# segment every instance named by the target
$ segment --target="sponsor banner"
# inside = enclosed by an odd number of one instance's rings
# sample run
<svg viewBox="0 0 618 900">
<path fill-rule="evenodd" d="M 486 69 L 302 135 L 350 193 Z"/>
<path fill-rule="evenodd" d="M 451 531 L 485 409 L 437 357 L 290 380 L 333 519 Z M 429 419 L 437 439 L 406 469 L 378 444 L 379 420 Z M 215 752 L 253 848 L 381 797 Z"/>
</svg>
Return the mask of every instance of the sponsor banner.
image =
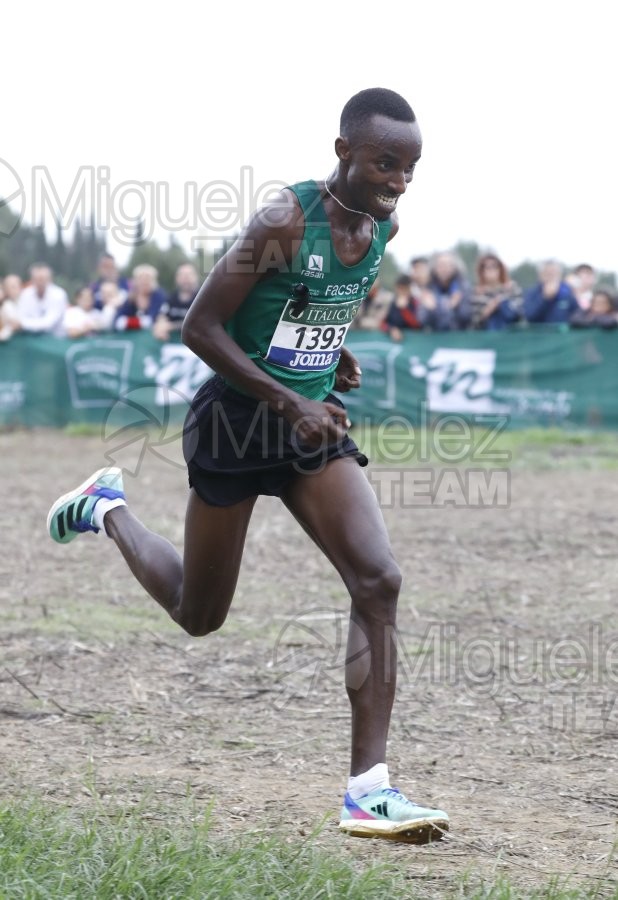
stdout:
<svg viewBox="0 0 618 900">
<path fill-rule="evenodd" d="M 65 358 L 70 395 L 72 406 L 77 409 L 84 408 L 109 407 L 110 397 L 121 395 L 128 390 L 130 367 L 133 351 L 133 344 L 131 340 L 110 340 L 92 339 L 84 342 L 80 341 L 66 351 Z"/>
<path fill-rule="evenodd" d="M 597 330 L 571 331 L 560 327 L 539 327 L 498 332 L 408 333 L 401 343 L 394 343 L 384 334 L 351 332 L 346 343 L 358 358 L 363 372 L 362 388 L 343 397 L 353 419 L 379 424 L 398 414 L 414 424 L 419 424 L 424 411 L 442 415 L 450 413 L 469 417 L 477 422 L 499 416 L 514 428 L 561 426 L 618 429 L 618 333 Z"/>
<path fill-rule="evenodd" d="M 16 335 L 10 341 L 0 344 L 0 425 L 50 426 L 60 427 L 72 424 L 100 424 L 108 429 L 112 420 L 115 427 L 158 427 L 159 421 L 182 423 L 190 402 L 198 388 L 213 372 L 181 342 L 162 343 L 149 334 L 134 333 L 68 340 L 41 335 Z"/>
<path fill-rule="evenodd" d="M 342 396 L 353 420 L 377 425 L 396 415 L 418 425 L 422 410 L 441 415 L 452 413 L 480 420 L 500 415 L 513 427 L 568 426 L 618 428 L 618 334 L 590 330 L 585 332 L 541 327 L 495 333 L 456 332 L 444 334 L 409 333 L 401 343 L 394 343 L 383 333 L 348 332 L 345 343 L 358 358 L 363 372 L 362 388 Z M 157 421 L 181 422 L 196 390 L 212 372 L 180 342 L 161 343 L 149 334 L 136 333 L 70 341 L 37 335 L 18 335 L 0 345 L 0 425 L 55 426 L 84 423 L 103 424 L 112 416 L 114 429 L 143 425 L 147 409 Z M 278 342 L 288 364 L 317 369 L 327 365 L 328 355 L 340 352 L 340 339 L 354 317 L 357 301 L 351 299 L 342 322 L 330 322 L 328 304 L 311 303 L 298 316 L 290 306 L 281 318 Z"/>
</svg>

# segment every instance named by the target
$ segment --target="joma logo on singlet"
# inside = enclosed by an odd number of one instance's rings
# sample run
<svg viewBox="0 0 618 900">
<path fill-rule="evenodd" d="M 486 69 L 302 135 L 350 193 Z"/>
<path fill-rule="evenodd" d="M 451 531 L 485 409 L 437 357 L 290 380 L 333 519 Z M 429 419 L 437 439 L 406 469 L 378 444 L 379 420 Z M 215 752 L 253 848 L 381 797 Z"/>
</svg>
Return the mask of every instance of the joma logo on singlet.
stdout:
<svg viewBox="0 0 618 900">
<path fill-rule="evenodd" d="M 301 274 L 309 277 L 320 278 L 324 278 L 323 267 L 324 261 L 322 255 L 316 254 L 310 254 L 309 257 L 307 268 L 302 270 Z"/>
<path fill-rule="evenodd" d="M 311 368 L 326 367 L 332 364 L 334 357 L 334 353 L 323 353 L 295 352 L 294 358 L 288 363 L 291 368 L 299 367 L 302 368 Z"/>
</svg>

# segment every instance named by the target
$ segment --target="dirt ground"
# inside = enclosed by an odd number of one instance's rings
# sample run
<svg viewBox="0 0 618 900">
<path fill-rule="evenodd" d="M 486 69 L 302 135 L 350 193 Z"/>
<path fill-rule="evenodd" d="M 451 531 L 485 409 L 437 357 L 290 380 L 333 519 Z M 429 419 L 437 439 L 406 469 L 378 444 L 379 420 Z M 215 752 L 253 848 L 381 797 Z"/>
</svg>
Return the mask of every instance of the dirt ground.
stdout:
<svg viewBox="0 0 618 900">
<path fill-rule="evenodd" d="M 349 719 L 342 669 L 347 597 L 337 577 L 278 501 L 262 498 L 255 509 L 237 595 L 225 628 L 204 640 L 184 636 L 134 582 L 111 541 L 90 534 L 63 548 L 47 538 L 44 518 L 53 499 L 105 463 L 99 439 L 42 432 L 1 434 L 3 550 L 0 559 L 0 799 L 8 803 L 32 795 L 63 804 L 139 805 L 145 818 L 171 820 L 191 807 L 197 816 L 212 804 L 215 835 L 281 829 L 296 841 L 324 822 L 316 843 L 351 858 L 382 860 L 405 870 L 416 896 L 441 897 L 464 873 L 493 880 L 502 873 L 521 886 L 545 883 L 553 873 L 608 890 L 618 871 L 611 852 L 617 838 L 618 792 L 618 482 L 614 473 L 561 465 L 541 470 L 512 469 L 510 509 L 398 507 L 384 511 L 405 579 L 400 608 L 400 673 L 389 748 L 392 781 L 414 799 L 450 811 L 452 833 L 439 844 L 424 848 L 346 838 L 335 827 L 348 765 Z M 138 474 L 125 482 L 132 509 L 148 524 L 181 547 L 186 481 L 181 467 L 147 452 Z"/>
</svg>

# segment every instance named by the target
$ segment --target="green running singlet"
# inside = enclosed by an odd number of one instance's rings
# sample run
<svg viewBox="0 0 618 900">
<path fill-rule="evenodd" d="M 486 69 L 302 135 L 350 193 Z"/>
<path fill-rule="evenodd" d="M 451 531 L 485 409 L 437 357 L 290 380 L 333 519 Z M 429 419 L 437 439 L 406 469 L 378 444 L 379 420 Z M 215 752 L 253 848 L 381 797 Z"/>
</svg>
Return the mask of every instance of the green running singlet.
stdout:
<svg viewBox="0 0 618 900">
<path fill-rule="evenodd" d="M 323 400 L 332 390 L 341 349 L 348 329 L 376 278 L 392 224 L 390 219 L 378 223 L 379 231 L 364 258 L 356 265 L 346 266 L 338 258 L 334 249 L 330 226 L 316 182 L 311 180 L 289 186 L 297 197 L 304 213 L 305 227 L 301 246 L 287 268 L 258 283 L 226 325 L 228 334 L 258 366 L 283 385 L 310 399 Z M 259 262 L 266 270 L 269 266 L 281 268 L 281 255 L 274 246 L 266 251 L 268 258 Z M 300 282 L 307 287 L 295 294 L 293 288 Z"/>
</svg>

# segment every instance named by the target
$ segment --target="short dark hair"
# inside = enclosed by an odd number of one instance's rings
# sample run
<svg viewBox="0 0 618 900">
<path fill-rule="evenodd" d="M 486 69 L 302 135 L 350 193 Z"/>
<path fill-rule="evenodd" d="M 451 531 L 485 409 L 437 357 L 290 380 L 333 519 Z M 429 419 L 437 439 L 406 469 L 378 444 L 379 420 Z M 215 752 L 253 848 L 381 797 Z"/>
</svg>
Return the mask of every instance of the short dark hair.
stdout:
<svg viewBox="0 0 618 900">
<path fill-rule="evenodd" d="M 593 297 L 600 295 L 604 295 L 609 302 L 612 311 L 616 311 L 616 297 L 612 291 L 608 288 L 604 287 L 601 287 L 596 289 L 593 293 Z"/>
<path fill-rule="evenodd" d="M 417 257 L 413 257 L 410 261 L 410 265 L 413 266 L 420 263 L 429 264 L 429 260 L 427 257 L 423 256 L 415 256 Z"/>
<path fill-rule="evenodd" d="M 579 274 L 580 272 L 585 271 L 589 272 L 594 275 L 594 270 L 593 266 L 587 263 L 582 263 L 578 265 L 573 270 L 575 274 Z"/>
<path fill-rule="evenodd" d="M 381 88 L 370 88 L 362 91 L 350 98 L 342 110 L 340 122 L 340 132 L 342 136 L 347 137 L 357 128 L 374 115 L 381 115 L 399 121 L 412 123 L 416 121 L 416 117 L 411 107 L 403 97 L 392 90 Z"/>
<path fill-rule="evenodd" d="M 409 287 L 412 283 L 412 279 L 407 274 L 402 274 L 396 279 L 395 284 L 397 286 L 404 286 Z"/>
</svg>

